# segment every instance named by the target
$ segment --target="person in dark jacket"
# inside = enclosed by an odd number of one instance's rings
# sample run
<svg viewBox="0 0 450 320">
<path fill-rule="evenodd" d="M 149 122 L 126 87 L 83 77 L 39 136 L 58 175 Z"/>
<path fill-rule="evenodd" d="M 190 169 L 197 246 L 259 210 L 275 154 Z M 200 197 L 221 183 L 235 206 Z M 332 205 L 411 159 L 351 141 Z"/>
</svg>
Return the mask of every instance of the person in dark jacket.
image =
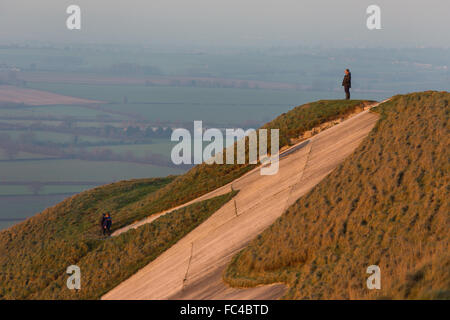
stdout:
<svg viewBox="0 0 450 320">
<path fill-rule="evenodd" d="M 342 86 L 344 86 L 345 93 L 346 95 L 346 99 L 349 100 L 350 98 L 351 79 L 351 74 L 349 70 L 350 69 L 346 69 L 344 78 L 342 82 Z"/>
<path fill-rule="evenodd" d="M 105 230 L 104 228 L 105 224 L 105 220 L 106 216 L 104 212 L 102 215 L 102 218 L 100 220 L 100 227 L 103 234 L 105 234 Z"/>
<path fill-rule="evenodd" d="M 103 233 L 105 236 L 106 232 L 108 235 L 111 235 L 111 229 L 112 221 L 111 217 L 109 213 L 106 213 L 104 222 L 103 227 Z"/>
</svg>

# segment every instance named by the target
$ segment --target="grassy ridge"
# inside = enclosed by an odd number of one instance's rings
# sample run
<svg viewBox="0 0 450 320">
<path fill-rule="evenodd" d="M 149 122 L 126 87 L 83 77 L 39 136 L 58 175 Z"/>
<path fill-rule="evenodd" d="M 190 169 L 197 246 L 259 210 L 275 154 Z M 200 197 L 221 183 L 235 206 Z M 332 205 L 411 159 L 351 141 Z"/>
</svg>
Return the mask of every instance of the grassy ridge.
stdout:
<svg viewBox="0 0 450 320">
<path fill-rule="evenodd" d="M 291 145 L 293 140 L 300 136 L 301 134 L 318 126 L 326 122 L 338 119 L 346 116 L 360 109 L 369 104 L 374 103 L 374 101 L 356 100 L 321 100 L 301 106 L 295 108 L 286 113 L 284 113 L 262 127 L 265 129 L 280 129 L 280 148 L 284 146 Z"/>
<path fill-rule="evenodd" d="M 235 256 L 226 271 L 225 280 L 234 286 L 252 286 L 263 283 L 284 282 L 291 288 L 284 297 L 290 299 L 314 299 L 403 298 L 450 298 L 450 262 L 449 177 L 449 106 L 450 94 L 445 92 L 427 92 L 398 96 L 376 108 L 382 117 L 374 129 L 350 157 L 310 192 L 295 203 L 269 228 L 250 243 L 248 247 Z M 381 290 L 370 290 L 366 289 L 367 267 L 373 264 L 381 267 Z"/>
</svg>

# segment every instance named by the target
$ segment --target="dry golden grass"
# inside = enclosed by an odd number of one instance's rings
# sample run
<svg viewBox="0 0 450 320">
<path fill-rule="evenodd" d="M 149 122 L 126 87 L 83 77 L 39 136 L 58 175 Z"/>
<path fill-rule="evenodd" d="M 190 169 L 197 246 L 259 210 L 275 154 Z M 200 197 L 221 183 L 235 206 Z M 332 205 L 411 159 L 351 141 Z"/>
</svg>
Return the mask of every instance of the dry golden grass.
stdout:
<svg viewBox="0 0 450 320">
<path fill-rule="evenodd" d="M 276 282 L 286 282 L 290 287 L 284 298 L 289 299 L 364 299 L 381 298 L 404 299 L 450 299 L 450 259 L 449 240 L 450 236 L 449 175 L 449 131 L 448 127 L 450 94 L 446 92 L 425 92 L 398 96 L 376 108 L 381 117 L 375 128 L 351 156 L 310 192 L 295 203 L 269 228 L 250 243 L 248 247 L 236 255 L 228 267 L 224 279 L 231 285 L 245 287 Z M 373 263 L 381 268 L 381 290 L 368 290 L 366 286 L 366 268 Z"/>
</svg>

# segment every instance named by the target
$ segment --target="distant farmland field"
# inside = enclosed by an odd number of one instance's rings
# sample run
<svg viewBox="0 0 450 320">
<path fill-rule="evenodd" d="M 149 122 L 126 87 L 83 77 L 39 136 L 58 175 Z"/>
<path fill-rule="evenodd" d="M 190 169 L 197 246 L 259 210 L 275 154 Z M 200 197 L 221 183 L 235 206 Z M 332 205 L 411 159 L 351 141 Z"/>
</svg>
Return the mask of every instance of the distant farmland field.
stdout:
<svg viewBox="0 0 450 320">
<path fill-rule="evenodd" d="M 72 160 L 33 160 L 24 162 L 6 161 L 0 163 L 1 168 L 0 179 L 8 181 L 105 181 L 113 181 L 143 177 L 153 177 L 166 176 L 172 174 L 178 174 L 182 172 L 180 169 L 160 167 L 152 165 L 110 161 L 94 161 Z"/>
<path fill-rule="evenodd" d="M 106 145 L 99 147 L 88 147 L 87 150 L 94 150 L 98 148 L 103 149 L 108 149 L 113 152 L 120 153 L 130 153 L 136 156 L 144 156 L 150 152 L 154 154 L 158 154 L 169 159 L 172 148 L 177 142 L 171 142 L 165 139 L 154 139 L 152 144 L 139 144 L 133 145 L 129 144 L 125 145 Z"/>
<path fill-rule="evenodd" d="M 23 88 L 16 87 L 12 86 L 0 85 L 0 102 L 6 103 L 10 103 L 32 105 L 59 104 L 80 104 L 103 103 L 100 101 L 96 101 L 78 98 L 70 97 L 42 91 Z"/>
<path fill-rule="evenodd" d="M 105 111 L 118 112 L 133 115 L 137 118 L 149 121 L 160 121 L 165 123 L 170 122 L 174 123 L 186 121 L 202 120 L 206 123 L 221 125 L 238 125 L 242 126 L 247 123 L 257 127 L 295 106 L 320 98 L 327 99 L 339 98 L 340 94 L 333 92 L 304 91 L 286 90 L 248 90 L 229 88 L 204 88 L 168 86 L 164 87 L 150 87 L 142 85 L 103 85 L 81 84 L 77 85 L 62 83 L 29 82 L 28 86 L 33 88 L 86 99 L 100 100 L 109 102 L 101 106 Z"/>
</svg>

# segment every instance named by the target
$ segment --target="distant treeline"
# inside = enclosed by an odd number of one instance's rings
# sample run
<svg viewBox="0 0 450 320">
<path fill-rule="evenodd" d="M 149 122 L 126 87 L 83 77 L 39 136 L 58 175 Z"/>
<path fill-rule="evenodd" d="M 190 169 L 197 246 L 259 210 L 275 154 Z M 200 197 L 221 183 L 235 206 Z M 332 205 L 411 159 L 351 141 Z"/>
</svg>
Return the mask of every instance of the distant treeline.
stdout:
<svg viewBox="0 0 450 320">
<path fill-rule="evenodd" d="M 170 159 L 159 154 L 155 154 L 149 151 L 143 156 L 136 156 L 133 152 L 129 151 L 119 153 L 103 147 L 99 147 L 92 150 L 88 150 L 82 147 L 73 145 L 63 148 L 60 143 L 36 141 L 32 133 L 26 133 L 20 136 L 18 140 L 13 140 L 8 134 L 0 133 L 0 148 L 3 149 L 8 159 L 13 160 L 17 157 L 20 152 L 24 152 L 47 155 L 57 158 L 76 159 L 92 161 L 113 161 L 149 164 L 166 167 L 180 167 L 173 164 Z M 190 168 L 190 166 L 186 166 L 185 169 Z"/>
<path fill-rule="evenodd" d="M 117 139 L 136 140 L 133 142 L 148 142 L 148 138 L 170 138 L 172 131 L 171 127 L 136 125 L 129 125 L 124 127 L 120 127 L 111 125 L 106 125 L 102 127 L 77 127 L 75 119 L 66 119 L 61 121 L 61 125 L 57 126 L 48 125 L 40 122 L 33 123 L 29 125 L 24 125 L 13 123 L 0 122 L 0 129 L 2 130 L 35 131 L 44 131 L 60 133 L 72 134 L 75 136 L 82 135 Z"/>
</svg>

